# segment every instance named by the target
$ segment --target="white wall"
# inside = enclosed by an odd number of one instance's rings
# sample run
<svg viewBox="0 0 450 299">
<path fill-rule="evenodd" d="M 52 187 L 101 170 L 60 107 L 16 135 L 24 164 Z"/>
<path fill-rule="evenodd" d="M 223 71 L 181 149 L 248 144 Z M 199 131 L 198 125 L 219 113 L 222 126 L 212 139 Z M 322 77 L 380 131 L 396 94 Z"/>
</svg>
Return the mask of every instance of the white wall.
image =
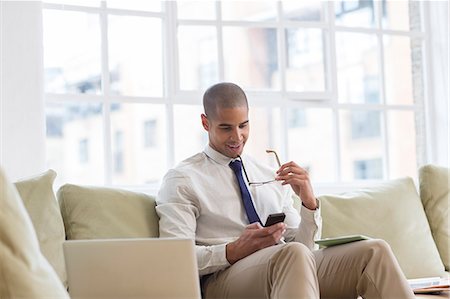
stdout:
<svg viewBox="0 0 450 299">
<path fill-rule="evenodd" d="M 1 79 L 0 92 L 0 164 L 11 180 L 32 175 L 45 169 L 45 122 L 43 98 L 42 25 L 42 4 L 38 1 L 21 2 L 11 1 L 0 1 L 0 41 L 1 45 L 0 60 Z"/>
</svg>

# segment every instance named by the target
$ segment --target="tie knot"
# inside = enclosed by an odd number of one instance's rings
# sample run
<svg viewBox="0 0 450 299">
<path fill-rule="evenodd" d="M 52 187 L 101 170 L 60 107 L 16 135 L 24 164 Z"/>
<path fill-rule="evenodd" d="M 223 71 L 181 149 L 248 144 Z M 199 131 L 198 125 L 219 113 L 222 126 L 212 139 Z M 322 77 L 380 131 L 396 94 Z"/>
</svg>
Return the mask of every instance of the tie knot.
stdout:
<svg viewBox="0 0 450 299">
<path fill-rule="evenodd" d="M 236 159 L 236 160 L 230 162 L 229 165 L 234 171 L 235 172 L 240 172 L 242 167 L 242 164 L 240 160 Z"/>
</svg>

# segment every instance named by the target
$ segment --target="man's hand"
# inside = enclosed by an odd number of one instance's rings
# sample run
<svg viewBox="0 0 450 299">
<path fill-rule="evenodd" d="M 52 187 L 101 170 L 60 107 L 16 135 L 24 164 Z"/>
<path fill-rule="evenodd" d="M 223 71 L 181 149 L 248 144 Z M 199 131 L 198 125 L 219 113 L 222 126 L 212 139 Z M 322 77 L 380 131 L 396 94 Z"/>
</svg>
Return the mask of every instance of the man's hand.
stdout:
<svg viewBox="0 0 450 299">
<path fill-rule="evenodd" d="M 259 223 L 255 222 L 255 223 L 248 225 L 242 234 L 237 240 L 226 245 L 226 257 L 229 263 L 233 264 L 239 260 L 261 249 L 277 244 L 283 235 L 286 229 L 286 225 L 283 223 L 278 223 L 268 227 L 262 227 Z"/>
<path fill-rule="evenodd" d="M 277 172 L 276 180 L 282 181 L 282 185 L 289 184 L 292 188 L 295 193 L 300 197 L 304 206 L 311 210 L 315 210 L 317 207 L 317 202 L 315 197 L 313 191 L 310 181 L 308 172 L 304 169 L 299 166 L 295 163 L 293 161 L 283 164 Z"/>
</svg>

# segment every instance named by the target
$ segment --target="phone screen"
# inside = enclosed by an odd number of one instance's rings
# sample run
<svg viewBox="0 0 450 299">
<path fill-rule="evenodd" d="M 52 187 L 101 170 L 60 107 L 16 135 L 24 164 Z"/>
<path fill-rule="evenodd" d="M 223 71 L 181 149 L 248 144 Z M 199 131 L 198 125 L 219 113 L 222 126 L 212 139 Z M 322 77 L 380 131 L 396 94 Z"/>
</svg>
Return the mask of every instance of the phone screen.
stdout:
<svg viewBox="0 0 450 299">
<path fill-rule="evenodd" d="M 285 213 L 277 213 L 273 214 L 270 214 L 268 217 L 264 226 L 267 227 L 275 224 L 281 222 L 283 222 L 285 218 Z"/>
</svg>

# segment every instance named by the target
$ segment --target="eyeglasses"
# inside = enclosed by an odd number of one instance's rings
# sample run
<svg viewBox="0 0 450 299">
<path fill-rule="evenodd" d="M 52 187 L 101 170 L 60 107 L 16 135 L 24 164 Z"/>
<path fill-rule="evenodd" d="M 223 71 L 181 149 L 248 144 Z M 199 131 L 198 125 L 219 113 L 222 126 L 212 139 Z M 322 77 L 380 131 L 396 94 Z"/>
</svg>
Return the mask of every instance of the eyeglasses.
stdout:
<svg viewBox="0 0 450 299">
<path fill-rule="evenodd" d="M 270 183 L 275 182 L 277 181 L 274 179 L 265 181 L 257 182 L 251 182 L 249 179 L 241 157 L 239 155 L 238 157 L 241 162 L 243 171 L 249 185 L 250 186 L 259 186 Z M 270 149 L 266 150 L 266 153 L 270 154 L 274 154 L 275 157 L 277 162 L 278 166 L 281 167 L 281 163 L 277 153 L 273 150 L 268 150 Z"/>
</svg>

